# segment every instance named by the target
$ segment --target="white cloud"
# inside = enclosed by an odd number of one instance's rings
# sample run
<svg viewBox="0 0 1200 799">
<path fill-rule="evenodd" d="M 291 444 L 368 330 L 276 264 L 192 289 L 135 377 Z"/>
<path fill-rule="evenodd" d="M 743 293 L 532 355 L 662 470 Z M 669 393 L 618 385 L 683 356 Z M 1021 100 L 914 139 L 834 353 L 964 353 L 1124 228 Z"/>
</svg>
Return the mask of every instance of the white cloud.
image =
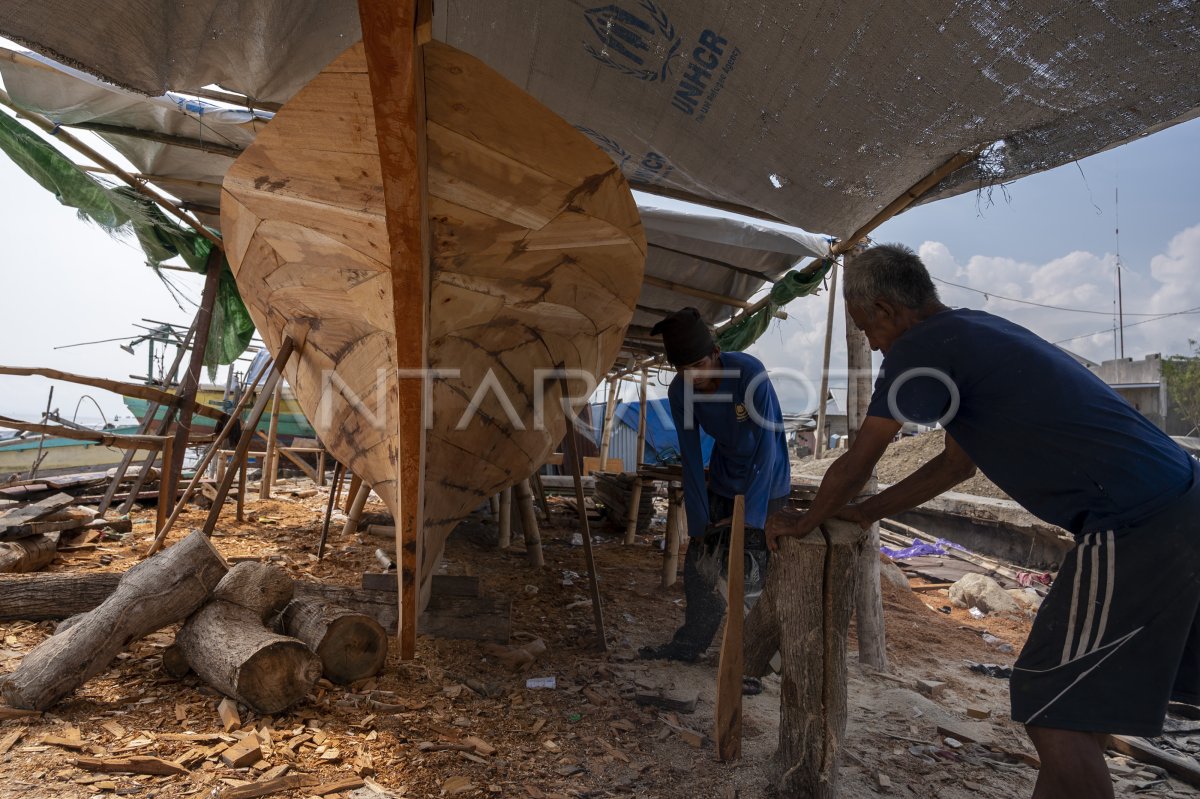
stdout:
<svg viewBox="0 0 1200 799">
<path fill-rule="evenodd" d="M 1068 339 L 1063 346 L 1094 361 L 1114 358 L 1115 254 L 1074 251 L 1040 264 L 1002 256 L 973 255 L 962 261 L 941 241 L 925 241 L 917 250 L 934 277 L 974 289 L 968 290 L 938 283 L 944 303 L 952 306 L 980 309 L 1013 320 L 1052 342 Z M 1156 352 L 1165 355 L 1188 353 L 1188 339 L 1200 339 L 1200 313 L 1157 319 L 1137 314 L 1160 315 L 1200 307 L 1200 223 L 1178 233 L 1167 243 L 1164 251 L 1150 259 L 1149 269 L 1125 265 L 1122 275 L 1125 316 L 1125 355 L 1137 359 Z M 798 299 L 788 307 L 789 319 L 778 323 L 750 350 L 772 370 L 795 370 L 817 384 L 820 376 L 826 304 L 824 296 Z M 840 300 L 836 308 L 831 365 L 831 385 L 845 385 L 844 371 L 846 355 L 843 312 Z M 814 407 L 813 395 L 777 380 L 781 403 L 788 412 Z M 1061 308 L 1084 309 L 1100 312 L 1088 315 L 1002 300 L 996 295 Z"/>
</svg>

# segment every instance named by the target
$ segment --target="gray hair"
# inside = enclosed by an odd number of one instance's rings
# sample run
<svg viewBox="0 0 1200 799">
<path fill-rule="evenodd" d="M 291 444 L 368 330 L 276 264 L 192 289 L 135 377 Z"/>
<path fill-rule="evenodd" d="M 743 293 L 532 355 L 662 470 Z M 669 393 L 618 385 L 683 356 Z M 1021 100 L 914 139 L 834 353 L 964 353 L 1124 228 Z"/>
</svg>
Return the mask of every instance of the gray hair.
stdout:
<svg viewBox="0 0 1200 799">
<path fill-rule="evenodd" d="M 927 269 L 917 254 L 907 246 L 900 244 L 888 244 L 873 247 L 853 257 L 844 272 L 844 296 L 847 304 L 869 312 L 876 301 L 882 300 L 898 306 L 917 309 L 940 303 L 940 298 Z"/>
</svg>

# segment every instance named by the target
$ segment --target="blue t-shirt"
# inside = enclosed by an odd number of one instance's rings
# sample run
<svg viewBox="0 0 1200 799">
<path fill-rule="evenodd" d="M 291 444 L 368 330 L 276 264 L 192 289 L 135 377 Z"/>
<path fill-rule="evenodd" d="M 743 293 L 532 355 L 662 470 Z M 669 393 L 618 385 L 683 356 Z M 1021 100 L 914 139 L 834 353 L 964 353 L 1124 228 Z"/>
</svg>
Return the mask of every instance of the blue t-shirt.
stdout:
<svg viewBox="0 0 1200 799">
<path fill-rule="evenodd" d="M 1133 525 L 1157 512 L 1190 488 L 1194 476 L 1191 457 L 1108 386 L 1062 350 L 1012 322 L 984 312 L 958 309 L 939 312 L 901 334 L 885 357 L 867 414 L 874 416 L 929 424 L 938 420 L 987 477 L 1030 512 L 1077 535 Z"/>
<path fill-rule="evenodd" d="M 778 399 L 763 365 L 757 358 L 740 352 L 722 352 L 720 356 L 722 370 L 728 370 L 715 393 L 694 392 L 692 402 L 691 424 L 688 419 L 684 377 L 676 375 L 668 390 L 669 403 L 679 438 L 688 531 L 690 536 L 702 536 L 708 524 L 721 520 L 708 518 L 708 491 L 730 498 L 742 493 L 745 497 L 745 526 L 752 528 L 765 528 L 768 501 L 790 494 L 790 465 Z M 701 428 L 714 439 L 706 486 L 699 432 Z"/>
</svg>

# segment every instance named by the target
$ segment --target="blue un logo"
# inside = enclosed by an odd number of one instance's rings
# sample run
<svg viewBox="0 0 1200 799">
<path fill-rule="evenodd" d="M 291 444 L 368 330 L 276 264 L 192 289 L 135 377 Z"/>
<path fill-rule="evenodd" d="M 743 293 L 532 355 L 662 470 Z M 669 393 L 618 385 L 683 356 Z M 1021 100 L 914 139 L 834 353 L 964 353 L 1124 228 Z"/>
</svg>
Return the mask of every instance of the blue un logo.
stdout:
<svg viewBox="0 0 1200 799">
<path fill-rule="evenodd" d="M 639 0 L 639 9 L 643 14 L 634 13 L 616 4 L 593 8 L 584 12 L 589 25 L 601 44 L 599 49 L 585 42 L 584 48 L 591 56 L 606 66 L 627 75 L 646 81 L 665 80 L 671 73 L 671 64 L 683 42 L 666 14 L 653 0 Z"/>
</svg>

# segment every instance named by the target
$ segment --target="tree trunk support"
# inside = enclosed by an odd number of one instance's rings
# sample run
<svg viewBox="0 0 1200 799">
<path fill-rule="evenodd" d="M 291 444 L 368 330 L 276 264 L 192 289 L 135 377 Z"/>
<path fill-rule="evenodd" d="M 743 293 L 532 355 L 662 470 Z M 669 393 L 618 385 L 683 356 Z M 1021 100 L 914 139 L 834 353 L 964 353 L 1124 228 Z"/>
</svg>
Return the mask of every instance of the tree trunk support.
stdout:
<svg viewBox="0 0 1200 799">
<path fill-rule="evenodd" d="M 767 673 L 769 661 L 778 650 L 782 659 L 779 746 L 773 761 L 773 777 L 779 796 L 833 799 L 838 795 L 838 758 L 847 723 L 847 685 L 846 654 L 848 630 L 854 603 L 854 588 L 860 555 L 865 546 L 866 534 L 859 526 L 834 520 L 803 539 L 780 538 L 780 552 L 774 556 L 765 589 L 744 624 L 745 674 L 759 677 Z"/>
<path fill-rule="evenodd" d="M 541 568 L 545 565 L 539 527 L 533 503 L 532 490 L 527 478 L 516 485 L 516 497 L 529 563 L 533 568 Z"/>
</svg>

